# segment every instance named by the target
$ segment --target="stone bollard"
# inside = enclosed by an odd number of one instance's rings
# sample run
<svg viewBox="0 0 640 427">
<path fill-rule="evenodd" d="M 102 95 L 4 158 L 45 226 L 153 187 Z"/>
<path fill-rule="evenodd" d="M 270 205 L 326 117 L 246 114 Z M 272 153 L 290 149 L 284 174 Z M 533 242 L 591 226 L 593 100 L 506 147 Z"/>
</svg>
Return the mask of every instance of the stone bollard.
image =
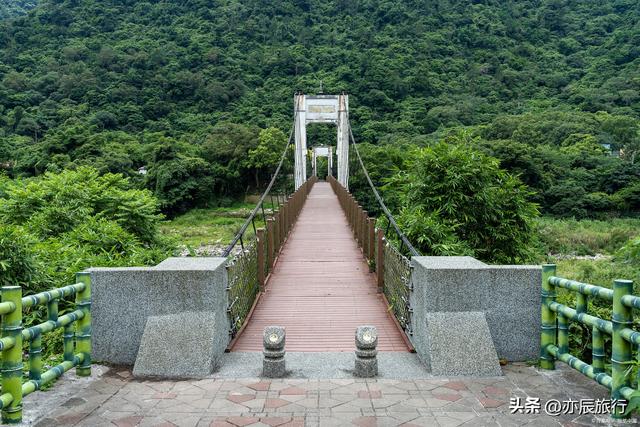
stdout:
<svg viewBox="0 0 640 427">
<path fill-rule="evenodd" d="M 269 326 L 264 329 L 263 338 L 263 344 L 264 348 L 263 353 L 264 357 L 263 362 L 263 376 L 271 378 L 279 378 L 285 376 L 285 328 L 278 326 Z"/>
<path fill-rule="evenodd" d="M 356 357 L 355 362 L 355 368 L 354 375 L 357 377 L 361 377 L 365 378 L 377 376 L 378 372 L 377 356 L 377 352 L 376 348 L 377 344 L 378 336 L 376 327 L 372 326 L 361 326 L 357 328 L 355 336 L 356 349 L 355 353 Z"/>
</svg>

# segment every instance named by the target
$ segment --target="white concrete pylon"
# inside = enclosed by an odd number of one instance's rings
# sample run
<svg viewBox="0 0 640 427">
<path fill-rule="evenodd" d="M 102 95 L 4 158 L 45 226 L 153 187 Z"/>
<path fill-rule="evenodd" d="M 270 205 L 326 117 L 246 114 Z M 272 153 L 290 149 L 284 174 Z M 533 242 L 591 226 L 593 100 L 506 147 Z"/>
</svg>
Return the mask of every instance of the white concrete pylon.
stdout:
<svg viewBox="0 0 640 427">
<path fill-rule="evenodd" d="M 337 160 L 338 180 L 344 187 L 348 189 L 349 167 L 349 145 L 350 137 L 348 114 L 348 95 L 344 94 L 338 95 L 306 95 L 299 93 L 294 96 L 295 122 L 295 169 L 294 174 L 296 190 L 307 180 L 306 165 L 307 147 L 306 132 L 306 124 L 313 123 L 333 124 L 337 126 L 337 143 L 336 152 Z M 328 173 L 332 175 L 333 160 L 331 147 L 329 148 L 328 159 Z M 314 151 L 312 162 L 313 173 L 317 174 L 316 166 L 318 154 Z M 328 155 L 323 152 L 322 156 Z"/>
<path fill-rule="evenodd" d="M 348 109 L 348 95 L 344 94 L 340 94 L 338 104 L 337 145 L 338 182 L 348 189 L 349 173 L 349 132 Z"/>
<path fill-rule="evenodd" d="M 295 143 L 294 166 L 294 172 L 295 188 L 296 190 L 306 182 L 306 153 L 307 149 L 306 138 L 306 98 L 304 94 L 296 94 L 294 98 L 295 112 Z"/>
</svg>

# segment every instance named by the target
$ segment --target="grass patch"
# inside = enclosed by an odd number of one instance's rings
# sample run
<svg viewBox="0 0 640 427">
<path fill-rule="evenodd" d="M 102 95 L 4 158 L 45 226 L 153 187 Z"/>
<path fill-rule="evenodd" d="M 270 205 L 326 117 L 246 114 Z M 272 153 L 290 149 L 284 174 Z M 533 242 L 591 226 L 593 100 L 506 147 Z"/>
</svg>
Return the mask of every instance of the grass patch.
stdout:
<svg viewBox="0 0 640 427">
<path fill-rule="evenodd" d="M 610 219 L 606 221 L 594 220 L 556 219 L 547 217 L 538 219 L 538 227 L 542 254 L 585 255 L 607 254 L 612 255 L 623 246 L 632 238 L 640 236 L 640 219 L 636 218 Z"/>
<path fill-rule="evenodd" d="M 162 224 L 160 228 L 162 233 L 175 239 L 180 246 L 185 246 L 189 248 L 195 248 L 212 245 L 225 245 L 229 244 L 256 205 L 252 203 L 236 202 L 232 206 L 202 209 L 195 209 Z M 264 227 L 264 222 L 260 211 L 256 217 L 256 228 Z M 254 236 L 253 227 L 249 226 L 245 234 L 245 240 L 249 240 Z M 271 203 L 265 203 L 265 210 L 271 210 Z"/>
</svg>

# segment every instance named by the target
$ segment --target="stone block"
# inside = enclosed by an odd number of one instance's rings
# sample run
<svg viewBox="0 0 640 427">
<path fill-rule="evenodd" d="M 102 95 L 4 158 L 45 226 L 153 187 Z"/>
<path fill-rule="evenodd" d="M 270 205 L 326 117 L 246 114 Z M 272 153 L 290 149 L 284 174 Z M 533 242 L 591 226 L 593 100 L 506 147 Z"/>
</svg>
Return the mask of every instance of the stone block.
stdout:
<svg viewBox="0 0 640 427">
<path fill-rule="evenodd" d="M 159 316 L 193 311 L 214 313 L 215 319 L 215 351 L 219 356 L 223 353 L 229 341 L 229 324 L 226 311 L 228 301 L 226 289 L 227 283 L 226 258 L 206 258 L 170 258 L 154 267 L 116 268 L 93 268 L 89 270 L 92 280 L 92 353 L 94 361 L 133 366 L 148 317 Z"/>
<path fill-rule="evenodd" d="M 147 320 L 141 340 L 133 371 L 134 376 L 139 377 L 186 379 L 191 378 L 202 378 L 210 376 L 219 363 L 220 355 L 216 348 L 216 315 L 210 312 L 185 312 L 183 313 L 160 316 L 150 316 Z"/>
<path fill-rule="evenodd" d="M 498 376 L 502 374 L 497 355 L 484 313 L 480 312 L 436 312 L 427 314 L 424 326 L 426 333 L 431 372 L 435 376 Z"/>
<path fill-rule="evenodd" d="M 419 355 L 424 361 L 428 360 L 426 331 L 421 327 L 429 313 L 446 312 L 472 312 L 477 311 L 484 312 L 498 356 L 511 361 L 524 361 L 537 358 L 539 350 L 541 266 L 496 266 L 488 265 L 469 257 L 412 257 L 412 276 L 413 291 L 410 296 L 410 304 L 413 310 L 412 321 L 414 326 L 411 340 Z"/>
</svg>

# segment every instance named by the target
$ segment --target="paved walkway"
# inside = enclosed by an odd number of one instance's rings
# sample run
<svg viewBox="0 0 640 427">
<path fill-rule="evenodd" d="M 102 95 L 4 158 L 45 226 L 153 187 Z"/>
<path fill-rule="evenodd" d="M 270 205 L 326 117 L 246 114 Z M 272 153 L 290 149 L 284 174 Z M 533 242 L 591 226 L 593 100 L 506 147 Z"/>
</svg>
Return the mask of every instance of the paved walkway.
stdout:
<svg viewBox="0 0 640 427">
<path fill-rule="evenodd" d="M 76 395 L 59 395 L 57 408 L 34 424 L 40 427 L 51 426 L 129 427 L 134 426 L 192 427 L 197 426 L 407 426 L 556 426 L 607 425 L 610 417 L 573 414 L 557 416 L 538 414 L 510 414 L 510 398 L 519 398 L 524 402 L 527 397 L 539 398 L 543 408 L 546 401 L 556 398 L 560 401 L 603 398 L 607 396 L 606 390 L 568 368 L 542 372 L 523 364 L 513 364 L 503 368 L 505 376 L 492 378 L 426 379 L 407 380 L 377 379 L 288 379 L 268 380 L 256 378 L 238 379 L 209 379 L 185 381 L 139 381 L 133 379 L 129 370 L 115 368 L 91 383 L 79 382 L 70 371 L 51 391 L 35 393 L 27 397 L 24 405 L 26 416 L 38 406 L 38 400 L 53 396 L 57 391 L 73 389 Z M 638 425 L 640 419 L 636 418 L 625 425 Z"/>
<path fill-rule="evenodd" d="M 379 334 L 378 350 L 383 351 L 407 351 L 408 348 L 377 290 L 375 276 L 368 271 L 368 267 L 354 239 L 338 200 L 329 183 L 316 182 L 296 223 L 282 251 L 266 288 L 247 326 L 233 346 L 232 351 L 262 351 L 262 336 L 265 326 L 280 325 L 286 328 L 287 352 L 353 351 L 355 330 L 359 325 L 375 325 Z"/>
</svg>

